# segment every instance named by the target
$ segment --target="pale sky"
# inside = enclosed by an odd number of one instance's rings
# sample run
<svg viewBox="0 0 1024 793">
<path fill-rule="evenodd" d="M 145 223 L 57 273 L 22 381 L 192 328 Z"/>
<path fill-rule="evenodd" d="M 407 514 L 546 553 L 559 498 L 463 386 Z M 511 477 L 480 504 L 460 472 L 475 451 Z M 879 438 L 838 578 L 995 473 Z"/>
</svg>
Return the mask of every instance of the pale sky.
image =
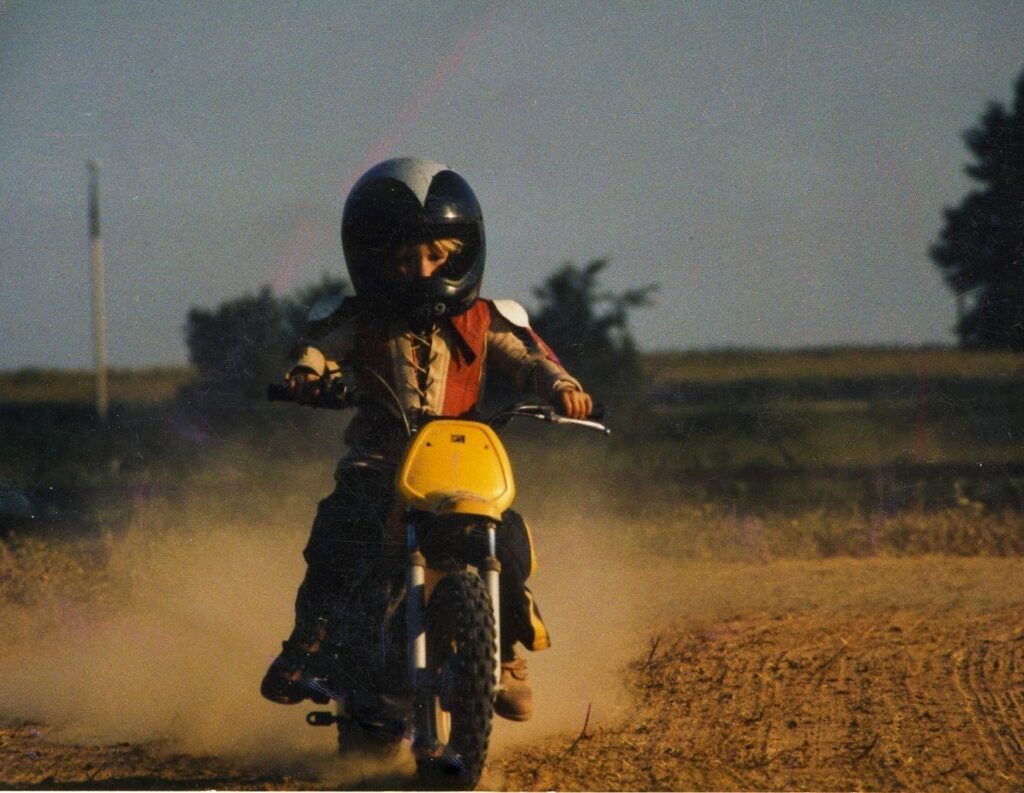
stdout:
<svg viewBox="0 0 1024 793">
<path fill-rule="evenodd" d="M 991 100 L 1007 103 L 1024 62 L 1024 3 L 461 3 L 0 3 L 0 367 L 91 367 L 86 161 L 99 158 L 107 286 L 109 362 L 117 367 L 184 363 L 182 328 L 189 306 L 211 306 L 269 283 L 280 293 L 344 269 L 337 229 L 346 189 L 369 164 L 391 156 L 421 156 L 449 163 L 472 183 L 483 206 L 489 242 L 484 294 L 533 304 L 532 290 L 560 261 L 611 257 L 610 289 L 660 282 L 657 306 L 636 315 L 633 329 L 643 349 L 700 349 L 725 346 L 792 347 L 854 343 L 912 344 L 953 341 L 954 301 L 926 254 L 941 226 L 941 207 L 958 202 L 969 185 L 961 136 Z"/>
</svg>

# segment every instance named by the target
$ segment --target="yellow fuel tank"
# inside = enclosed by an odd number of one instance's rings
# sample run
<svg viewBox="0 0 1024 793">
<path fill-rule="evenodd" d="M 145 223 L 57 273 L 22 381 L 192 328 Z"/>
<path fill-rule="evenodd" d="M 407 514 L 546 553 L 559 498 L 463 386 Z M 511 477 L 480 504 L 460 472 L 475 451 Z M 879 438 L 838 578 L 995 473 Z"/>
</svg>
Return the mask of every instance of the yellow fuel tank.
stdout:
<svg viewBox="0 0 1024 793">
<path fill-rule="evenodd" d="M 417 434 L 407 451 L 397 476 L 397 491 L 403 502 L 415 508 L 439 514 L 462 514 L 479 515 L 498 520 L 515 498 L 515 488 L 511 467 L 507 454 L 496 433 L 486 424 L 463 420 L 441 419 L 427 423 Z"/>
</svg>

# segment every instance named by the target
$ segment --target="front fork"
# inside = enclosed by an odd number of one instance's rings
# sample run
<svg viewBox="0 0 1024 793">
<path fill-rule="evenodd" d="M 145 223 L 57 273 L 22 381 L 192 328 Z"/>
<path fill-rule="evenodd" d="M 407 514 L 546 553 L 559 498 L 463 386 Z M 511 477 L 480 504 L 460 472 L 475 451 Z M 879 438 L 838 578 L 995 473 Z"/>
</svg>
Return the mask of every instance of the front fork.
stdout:
<svg viewBox="0 0 1024 793">
<path fill-rule="evenodd" d="M 410 521 L 407 526 L 407 539 L 408 559 L 406 595 L 407 637 L 410 679 L 416 694 L 416 742 L 422 750 L 429 751 L 438 745 L 438 728 L 434 703 L 433 672 L 427 668 L 427 641 L 424 618 L 426 603 L 426 560 L 419 548 L 418 536 L 415 523 Z M 485 584 L 489 593 L 495 628 L 494 667 L 495 689 L 500 681 L 500 595 L 499 590 L 500 564 L 497 558 L 496 538 L 497 526 L 493 521 L 486 524 L 488 555 L 483 561 L 482 570 Z"/>
<path fill-rule="evenodd" d="M 495 637 L 494 658 L 494 675 L 495 689 L 500 684 L 500 650 L 501 646 L 500 623 L 500 600 L 499 582 L 501 566 L 497 558 L 496 537 L 497 525 L 490 521 L 486 526 L 488 541 L 488 554 L 483 563 L 484 579 L 490 598 L 493 616 Z"/>
</svg>

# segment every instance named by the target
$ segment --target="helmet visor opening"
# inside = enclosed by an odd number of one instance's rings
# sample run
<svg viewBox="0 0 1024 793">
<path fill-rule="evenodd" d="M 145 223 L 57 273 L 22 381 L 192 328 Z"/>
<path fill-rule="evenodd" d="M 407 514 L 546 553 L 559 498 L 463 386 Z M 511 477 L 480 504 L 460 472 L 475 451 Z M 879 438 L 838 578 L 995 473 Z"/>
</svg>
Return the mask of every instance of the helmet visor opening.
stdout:
<svg viewBox="0 0 1024 793">
<path fill-rule="evenodd" d="M 428 277 L 443 279 L 454 283 L 460 281 L 469 271 L 476 252 L 470 249 L 462 238 L 453 235 L 453 229 L 443 229 L 436 233 L 419 234 L 387 247 L 383 257 L 384 263 L 383 274 L 387 280 L 400 282 Z"/>
</svg>

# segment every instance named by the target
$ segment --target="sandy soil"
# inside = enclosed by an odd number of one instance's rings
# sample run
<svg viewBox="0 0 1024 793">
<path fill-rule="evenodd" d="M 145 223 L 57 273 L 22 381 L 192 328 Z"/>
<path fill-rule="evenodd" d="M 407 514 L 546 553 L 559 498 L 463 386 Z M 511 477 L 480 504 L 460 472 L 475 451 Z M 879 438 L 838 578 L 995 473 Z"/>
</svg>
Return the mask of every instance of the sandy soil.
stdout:
<svg viewBox="0 0 1024 793">
<path fill-rule="evenodd" d="M 633 672 L 638 708 L 624 724 L 580 733 L 520 751 L 495 763 L 508 787 L 532 790 L 678 790 L 701 789 L 748 790 L 808 789 L 829 790 L 1024 790 L 1024 609 L 1015 606 L 990 614 L 904 610 L 844 614 L 841 619 L 777 614 L 737 619 L 663 633 L 651 656 Z"/>
<path fill-rule="evenodd" d="M 539 716 L 530 726 L 498 724 L 484 786 L 494 789 L 650 790 L 721 789 L 1024 790 L 1024 559 L 917 558 L 729 564 L 646 565 L 642 582 L 635 567 L 616 578 L 606 569 L 593 572 L 595 579 L 641 608 L 608 615 L 608 631 L 595 630 L 593 620 L 580 620 L 580 609 L 597 602 L 588 587 L 545 600 L 552 629 L 564 640 L 533 660 Z M 291 752 L 198 750 L 173 729 L 165 739 L 88 740 L 89 731 L 66 729 L 53 707 L 44 720 L 5 710 L 0 736 L 0 779 L 7 787 L 292 789 L 299 788 L 403 788 L 412 783 L 409 758 L 387 767 L 332 756 L 330 731 L 301 727 L 302 710 L 289 709 L 295 732 L 322 733 L 324 740 Z M 116 724 L 106 723 L 97 735 L 116 735 Z M 68 701 L 67 722 L 76 722 L 73 701 Z"/>
</svg>

